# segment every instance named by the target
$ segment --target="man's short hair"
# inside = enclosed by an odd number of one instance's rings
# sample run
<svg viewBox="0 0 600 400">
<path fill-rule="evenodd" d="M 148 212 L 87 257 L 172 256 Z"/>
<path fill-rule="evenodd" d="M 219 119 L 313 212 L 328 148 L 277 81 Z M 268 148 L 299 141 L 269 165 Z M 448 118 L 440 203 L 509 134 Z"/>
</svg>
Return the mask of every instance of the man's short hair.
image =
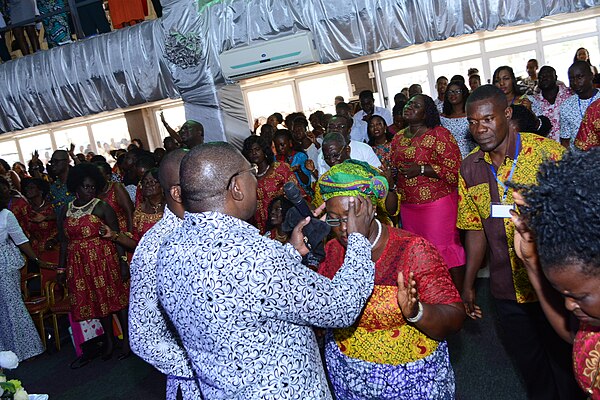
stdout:
<svg viewBox="0 0 600 400">
<path fill-rule="evenodd" d="M 373 93 L 371 90 L 364 90 L 360 92 L 359 96 L 359 100 L 362 99 L 372 99 L 374 98 Z"/>
</svg>

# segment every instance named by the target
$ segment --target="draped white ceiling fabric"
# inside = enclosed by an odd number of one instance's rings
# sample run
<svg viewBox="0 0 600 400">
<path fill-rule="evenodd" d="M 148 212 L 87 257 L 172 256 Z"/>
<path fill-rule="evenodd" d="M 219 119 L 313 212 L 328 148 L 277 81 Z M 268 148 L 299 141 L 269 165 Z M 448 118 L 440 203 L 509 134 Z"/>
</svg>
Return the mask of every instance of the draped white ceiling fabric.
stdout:
<svg viewBox="0 0 600 400">
<path fill-rule="evenodd" d="M 533 22 L 550 15 L 575 12 L 600 5 L 600 0 L 299 0 L 163 0 L 164 14 L 162 18 L 21 58 L 0 65 L 0 132 L 8 132 L 167 98 L 181 97 L 185 102 L 202 106 L 219 108 L 217 89 L 225 83 L 221 74 L 218 56 L 220 52 L 261 40 L 267 40 L 307 30 L 312 32 L 317 44 L 320 61 L 326 63 L 349 59 L 429 41 L 436 41 L 478 31 Z"/>
</svg>

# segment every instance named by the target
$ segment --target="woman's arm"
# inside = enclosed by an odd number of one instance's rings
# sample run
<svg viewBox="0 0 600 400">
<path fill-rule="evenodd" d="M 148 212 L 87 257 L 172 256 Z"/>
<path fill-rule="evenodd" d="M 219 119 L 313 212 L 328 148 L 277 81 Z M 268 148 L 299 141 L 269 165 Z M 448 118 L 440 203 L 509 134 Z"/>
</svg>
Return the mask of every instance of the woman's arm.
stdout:
<svg viewBox="0 0 600 400">
<path fill-rule="evenodd" d="M 67 239 L 64 230 L 64 224 L 66 216 L 66 209 L 68 208 L 63 206 L 57 219 L 58 239 L 60 244 L 59 263 L 59 268 L 66 268 L 67 254 Z"/>
<path fill-rule="evenodd" d="M 92 213 L 102 219 L 106 224 L 110 228 L 115 232 L 119 232 L 118 220 L 115 212 L 112 207 L 103 201 L 101 201 L 94 209 Z M 120 244 L 116 243 L 116 250 L 119 257 L 119 261 L 121 266 L 121 274 L 123 282 L 129 280 L 129 267 L 127 263 L 127 258 L 125 250 Z"/>
</svg>

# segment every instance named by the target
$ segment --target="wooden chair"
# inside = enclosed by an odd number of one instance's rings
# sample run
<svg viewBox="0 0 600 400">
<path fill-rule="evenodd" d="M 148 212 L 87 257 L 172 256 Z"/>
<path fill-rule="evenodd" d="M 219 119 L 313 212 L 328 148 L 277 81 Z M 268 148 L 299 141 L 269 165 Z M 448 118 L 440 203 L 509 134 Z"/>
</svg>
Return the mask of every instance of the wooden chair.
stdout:
<svg viewBox="0 0 600 400">
<path fill-rule="evenodd" d="M 45 350 L 46 348 L 46 333 L 44 324 L 44 320 L 49 317 L 50 305 L 49 299 L 44 287 L 42 284 L 42 277 L 41 273 L 25 273 L 21 281 L 21 286 L 24 302 L 27 309 L 33 320 L 40 335 Z M 30 286 L 33 285 L 41 288 L 41 293 L 33 295 L 30 291 Z"/>
<path fill-rule="evenodd" d="M 49 300 L 50 314 L 52 321 L 55 334 L 55 343 L 57 350 L 60 350 L 60 340 L 58 326 L 58 317 L 62 315 L 68 315 L 70 312 L 70 301 L 68 291 L 66 285 L 61 284 L 56 281 L 51 281 L 47 283 L 47 291 Z"/>
</svg>

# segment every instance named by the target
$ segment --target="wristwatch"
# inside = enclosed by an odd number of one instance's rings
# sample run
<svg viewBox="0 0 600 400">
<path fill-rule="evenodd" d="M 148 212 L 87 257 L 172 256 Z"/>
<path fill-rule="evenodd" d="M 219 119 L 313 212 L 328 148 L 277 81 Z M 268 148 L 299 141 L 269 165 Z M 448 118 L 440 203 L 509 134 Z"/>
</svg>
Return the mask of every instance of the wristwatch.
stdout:
<svg viewBox="0 0 600 400">
<path fill-rule="evenodd" d="M 420 175 L 424 175 L 425 171 L 425 165 L 421 165 L 420 168 Z"/>
</svg>

